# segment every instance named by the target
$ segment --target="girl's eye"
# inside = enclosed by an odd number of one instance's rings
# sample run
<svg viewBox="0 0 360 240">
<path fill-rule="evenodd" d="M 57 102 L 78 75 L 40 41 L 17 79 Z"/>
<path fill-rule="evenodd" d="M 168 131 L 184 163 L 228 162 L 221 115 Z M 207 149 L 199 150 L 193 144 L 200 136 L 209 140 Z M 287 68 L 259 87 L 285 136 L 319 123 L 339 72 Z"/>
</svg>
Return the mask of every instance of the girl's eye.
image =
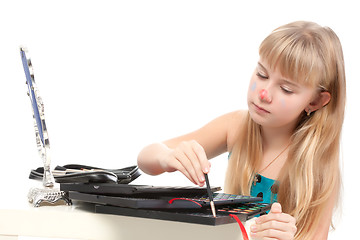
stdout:
<svg viewBox="0 0 360 240">
<path fill-rule="evenodd" d="M 282 86 L 281 87 L 282 91 L 286 93 L 287 94 L 291 94 L 294 92 L 292 90 L 286 87 Z"/>
<path fill-rule="evenodd" d="M 259 72 L 256 73 L 256 74 L 259 78 L 264 79 L 268 79 L 268 76 L 265 75 Z"/>
</svg>

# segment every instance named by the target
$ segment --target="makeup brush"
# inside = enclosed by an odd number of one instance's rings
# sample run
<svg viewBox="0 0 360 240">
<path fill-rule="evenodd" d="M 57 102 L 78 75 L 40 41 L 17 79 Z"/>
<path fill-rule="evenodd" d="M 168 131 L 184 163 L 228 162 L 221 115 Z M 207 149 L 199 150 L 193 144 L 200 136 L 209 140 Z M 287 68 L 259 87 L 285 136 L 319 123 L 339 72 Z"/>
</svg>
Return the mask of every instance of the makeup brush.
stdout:
<svg viewBox="0 0 360 240">
<path fill-rule="evenodd" d="M 210 204 L 213 216 L 216 217 L 216 213 L 215 206 L 213 200 L 213 191 L 212 193 L 209 181 L 208 176 L 207 174 L 204 174 L 206 182 L 207 190 L 210 202 Z"/>
</svg>

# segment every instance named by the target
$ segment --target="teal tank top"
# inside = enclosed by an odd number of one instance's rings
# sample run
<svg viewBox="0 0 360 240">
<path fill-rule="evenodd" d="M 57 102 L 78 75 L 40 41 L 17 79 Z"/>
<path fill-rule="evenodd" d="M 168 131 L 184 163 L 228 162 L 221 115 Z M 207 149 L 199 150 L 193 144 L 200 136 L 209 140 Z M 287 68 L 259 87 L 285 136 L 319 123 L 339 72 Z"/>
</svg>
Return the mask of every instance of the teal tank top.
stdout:
<svg viewBox="0 0 360 240">
<path fill-rule="evenodd" d="M 259 174 L 256 174 L 254 181 L 250 190 L 250 195 L 254 197 L 262 197 L 263 199 L 262 203 L 268 203 L 273 204 L 271 203 L 277 202 L 277 195 L 279 186 L 279 182 L 275 180 L 268 178 L 265 177 Z M 231 152 L 229 152 L 228 159 L 230 158 L 231 154 Z"/>
<path fill-rule="evenodd" d="M 250 191 L 250 195 L 254 197 L 262 197 L 263 199 L 262 203 L 272 203 L 277 202 L 277 195 L 279 186 L 279 182 L 275 180 L 268 178 L 265 177 L 259 174 L 256 174 L 253 185 L 252 186 Z"/>
</svg>

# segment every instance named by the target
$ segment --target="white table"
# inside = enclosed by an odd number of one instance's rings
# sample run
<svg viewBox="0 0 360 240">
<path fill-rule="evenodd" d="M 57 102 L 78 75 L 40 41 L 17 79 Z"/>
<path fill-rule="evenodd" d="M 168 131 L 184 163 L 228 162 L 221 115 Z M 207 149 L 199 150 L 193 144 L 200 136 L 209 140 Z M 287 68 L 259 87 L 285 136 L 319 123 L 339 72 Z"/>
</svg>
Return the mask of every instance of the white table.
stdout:
<svg viewBox="0 0 360 240">
<path fill-rule="evenodd" d="M 150 219 L 94 213 L 94 205 L 76 202 L 71 206 L 43 206 L 35 208 L 27 202 L 27 192 L 17 191 L 12 190 L 17 197 L 8 198 L 1 196 L 0 217 L 0 240 L 7 239 L 15 240 L 20 236 L 29 236 L 78 239 L 111 240 L 126 239 L 130 240 L 135 239 L 179 240 L 190 239 L 229 239 L 242 240 L 241 232 L 237 223 L 214 226 Z M 250 222 L 247 222 L 246 227 L 249 228 Z"/>
</svg>

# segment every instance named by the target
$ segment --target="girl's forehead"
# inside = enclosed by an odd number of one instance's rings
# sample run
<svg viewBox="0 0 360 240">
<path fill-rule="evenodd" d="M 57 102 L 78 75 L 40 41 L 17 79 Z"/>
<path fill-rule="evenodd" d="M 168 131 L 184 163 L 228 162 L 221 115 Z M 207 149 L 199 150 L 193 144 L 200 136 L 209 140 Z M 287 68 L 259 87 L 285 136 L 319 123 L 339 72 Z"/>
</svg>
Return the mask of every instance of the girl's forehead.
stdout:
<svg viewBox="0 0 360 240">
<path fill-rule="evenodd" d="M 280 74 L 282 78 L 290 82 L 308 87 L 314 87 L 319 84 L 313 80 L 317 78 L 313 75 L 302 66 L 301 65 L 285 63 L 284 58 L 280 56 L 277 60 L 267 57 L 261 56 L 258 62 L 257 67 L 266 71 L 276 72 Z"/>
<path fill-rule="evenodd" d="M 284 73 L 283 69 L 277 65 L 273 65 L 269 64 L 267 60 L 262 58 L 260 58 L 257 64 L 257 68 L 260 70 L 264 71 L 268 73 L 274 73 L 278 74 L 283 78 L 289 81 L 292 81 L 292 79 L 290 76 L 286 76 Z M 287 70 L 286 72 L 288 72 Z"/>
</svg>

